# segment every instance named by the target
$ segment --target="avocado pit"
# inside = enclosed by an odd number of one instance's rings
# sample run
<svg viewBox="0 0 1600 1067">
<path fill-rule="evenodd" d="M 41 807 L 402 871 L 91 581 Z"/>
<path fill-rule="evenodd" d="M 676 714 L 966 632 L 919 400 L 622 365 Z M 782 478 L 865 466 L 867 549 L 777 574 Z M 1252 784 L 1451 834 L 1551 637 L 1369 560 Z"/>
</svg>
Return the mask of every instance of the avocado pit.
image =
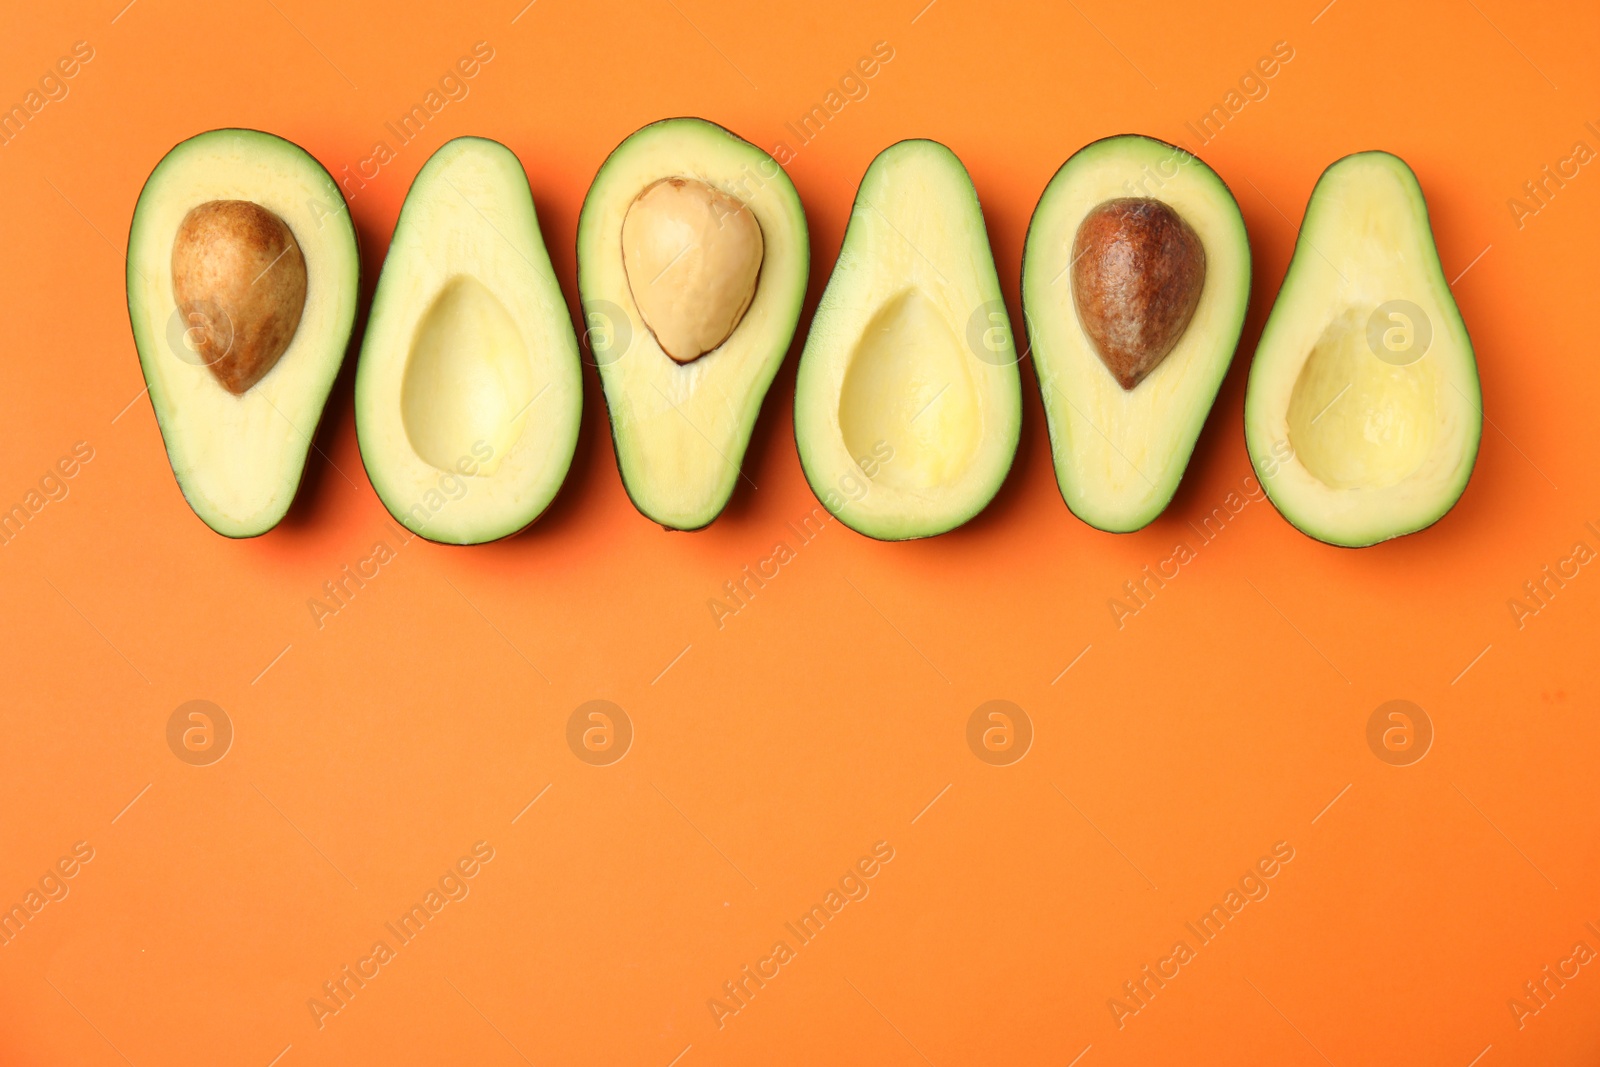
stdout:
<svg viewBox="0 0 1600 1067">
<path fill-rule="evenodd" d="M 1151 198 L 1117 198 L 1100 203 L 1087 214 L 1077 231 L 1072 248 L 1073 296 L 1080 323 L 1100 358 L 1124 390 L 1132 390 L 1165 359 L 1185 333 L 1203 291 L 1206 268 L 1205 249 L 1192 227 L 1165 202 Z"/>
<path fill-rule="evenodd" d="M 753 300 L 764 253 L 762 231 L 752 212 L 741 200 L 700 180 L 670 176 L 648 185 L 629 206 L 623 221 L 621 235 L 624 269 L 634 303 L 643 321 L 667 355 L 678 363 L 689 363 L 720 346 L 736 329 Z"/>
<path fill-rule="evenodd" d="M 171 263 L 174 297 L 185 328 L 186 342 L 230 394 L 243 395 L 272 369 L 292 340 L 299 325 L 307 291 L 305 260 L 291 230 L 276 214 L 251 201 L 215 199 L 195 207 L 183 219 L 174 238 Z"/>
</svg>

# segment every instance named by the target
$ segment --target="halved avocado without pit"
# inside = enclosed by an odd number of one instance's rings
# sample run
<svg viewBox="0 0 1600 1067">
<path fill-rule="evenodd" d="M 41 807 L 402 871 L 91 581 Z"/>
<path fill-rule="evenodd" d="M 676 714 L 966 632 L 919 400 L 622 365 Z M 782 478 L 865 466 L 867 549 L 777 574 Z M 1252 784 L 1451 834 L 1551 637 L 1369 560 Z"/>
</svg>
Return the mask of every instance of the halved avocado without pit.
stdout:
<svg viewBox="0 0 1600 1067">
<path fill-rule="evenodd" d="M 126 282 L 130 322 L 154 413 L 179 487 L 192 509 L 212 530 L 230 537 L 254 537 L 274 527 L 288 511 L 303 475 L 312 439 L 347 348 L 358 304 L 360 262 L 354 229 L 337 186 L 322 166 L 301 148 L 269 133 L 224 128 L 197 135 L 175 146 L 154 168 L 135 206 L 128 242 Z"/>
<path fill-rule="evenodd" d="M 1131 532 L 1151 523 L 1171 502 L 1237 347 L 1250 292 L 1251 255 L 1242 215 L 1225 182 L 1202 161 L 1180 148 L 1144 136 L 1126 135 L 1099 140 L 1078 151 L 1060 168 L 1042 194 L 1029 228 L 1023 257 L 1022 304 L 1046 414 L 1059 490 L 1072 513 L 1098 529 Z"/>
<path fill-rule="evenodd" d="M 1019 437 L 1021 403 L 1016 354 L 979 201 L 965 167 L 947 147 L 929 140 L 905 140 L 888 148 L 873 161 L 862 180 L 834 269 L 813 320 L 797 373 L 794 434 L 805 475 L 821 503 L 850 528 L 879 540 L 901 540 L 941 534 L 970 520 L 988 506 L 1012 465 Z"/>
<path fill-rule="evenodd" d="M 397 521 L 428 540 L 453 544 L 480 543 L 512 535 L 536 520 L 552 501 L 566 477 L 576 446 L 582 407 L 581 367 L 572 322 L 543 242 L 527 178 L 515 154 L 496 141 L 464 136 L 446 143 L 422 167 L 405 199 L 376 289 L 356 377 L 356 422 L 363 464 L 382 502 Z"/>
<path fill-rule="evenodd" d="M 1429 527 L 1455 505 L 1471 476 L 1481 437 L 1481 394 L 1473 348 L 1440 264 L 1423 193 L 1410 167 L 1390 153 L 1371 151 L 1345 157 L 1328 167 L 1313 190 L 1290 265 L 1262 334 L 1248 381 L 1245 409 L 1246 441 L 1252 463 L 1269 498 L 1290 523 L 1314 538 L 1339 546 L 1362 547 Z"/>
<path fill-rule="evenodd" d="M 583 204 L 578 227 L 578 280 L 589 342 L 603 387 L 622 482 L 639 512 L 669 529 L 694 530 L 710 524 L 725 507 L 741 475 L 741 464 L 764 398 L 794 336 L 809 277 L 809 240 L 803 208 L 789 177 L 770 155 L 720 126 L 695 118 L 674 118 L 650 124 L 626 138 L 601 165 Z"/>
</svg>

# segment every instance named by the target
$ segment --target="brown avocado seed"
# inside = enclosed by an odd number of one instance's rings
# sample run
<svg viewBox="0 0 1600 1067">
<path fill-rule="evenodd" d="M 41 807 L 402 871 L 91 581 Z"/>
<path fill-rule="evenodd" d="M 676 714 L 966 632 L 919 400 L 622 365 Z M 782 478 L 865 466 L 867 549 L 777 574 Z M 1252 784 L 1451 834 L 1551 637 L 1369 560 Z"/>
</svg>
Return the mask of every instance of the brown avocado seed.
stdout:
<svg viewBox="0 0 1600 1067">
<path fill-rule="evenodd" d="M 1072 284 L 1077 315 L 1097 354 L 1124 390 L 1132 390 L 1167 357 L 1186 331 L 1203 291 L 1206 267 L 1205 249 L 1194 229 L 1165 202 L 1150 198 L 1119 198 L 1103 202 L 1091 210 L 1079 226 L 1072 248 Z"/>
<path fill-rule="evenodd" d="M 248 200 L 213 200 L 191 209 L 178 227 L 172 250 L 173 289 L 187 344 L 232 395 L 244 394 L 272 369 L 292 341 L 300 321 L 308 286 L 304 256 L 290 229 L 276 214 Z"/>
</svg>

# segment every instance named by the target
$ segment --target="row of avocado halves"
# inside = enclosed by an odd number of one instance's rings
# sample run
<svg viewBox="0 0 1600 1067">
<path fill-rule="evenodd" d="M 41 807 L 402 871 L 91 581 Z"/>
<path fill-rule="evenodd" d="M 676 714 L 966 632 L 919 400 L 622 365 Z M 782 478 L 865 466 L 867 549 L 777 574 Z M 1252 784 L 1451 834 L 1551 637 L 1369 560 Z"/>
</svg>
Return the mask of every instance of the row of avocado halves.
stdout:
<svg viewBox="0 0 1600 1067">
<path fill-rule="evenodd" d="M 1096 141 L 1069 157 L 1044 189 L 1026 235 L 1020 288 L 1027 342 L 1015 342 L 976 193 L 960 160 L 936 141 L 905 140 L 881 152 L 863 177 L 835 267 L 812 318 L 797 372 L 793 428 L 804 473 L 822 504 L 850 528 L 885 541 L 937 535 L 970 520 L 990 502 L 1011 467 L 1021 427 L 1021 357 L 1034 359 L 1060 491 L 1072 512 L 1099 529 L 1126 533 L 1151 523 L 1171 501 L 1237 346 L 1250 296 L 1250 249 L 1243 219 L 1225 182 L 1187 150 L 1130 134 Z M 134 213 L 128 248 L 128 311 L 153 406 L 179 487 L 197 514 L 219 533 L 253 537 L 287 513 L 358 315 L 360 263 L 353 224 L 337 184 L 309 154 L 273 134 L 225 128 L 182 141 L 152 171 Z M 802 202 L 784 170 L 768 153 L 704 119 L 658 121 L 629 136 L 601 165 L 579 215 L 577 259 L 586 346 L 601 381 L 623 484 L 641 513 L 671 529 L 700 529 L 716 519 L 738 484 L 749 435 L 800 322 L 809 278 L 809 240 Z M 356 420 L 363 464 L 384 505 L 403 525 L 431 540 L 467 545 L 511 535 L 537 519 L 561 488 L 574 454 L 582 411 L 581 346 L 544 244 L 526 176 L 513 152 L 493 140 L 465 136 L 444 144 L 423 166 L 404 201 L 369 311 L 356 372 Z M 1368 151 L 1334 162 L 1313 191 L 1298 243 L 1251 367 L 1245 407 L 1247 449 L 1267 495 L 1297 528 L 1331 544 L 1362 546 L 1430 526 L 1461 497 L 1475 461 L 1482 416 L 1473 350 L 1442 272 L 1418 181 L 1397 156 Z"/>
</svg>

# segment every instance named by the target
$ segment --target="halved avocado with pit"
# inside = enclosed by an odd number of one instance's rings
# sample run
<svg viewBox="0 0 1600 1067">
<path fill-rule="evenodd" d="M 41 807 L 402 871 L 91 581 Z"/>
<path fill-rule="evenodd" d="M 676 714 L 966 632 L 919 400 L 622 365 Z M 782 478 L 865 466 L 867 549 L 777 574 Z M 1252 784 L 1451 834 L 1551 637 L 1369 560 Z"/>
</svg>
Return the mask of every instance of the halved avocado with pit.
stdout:
<svg viewBox="0 0 1600 1067">
<path fill-rule="evenodd" d="M 542 515 L 565 480 L 576 446 L 582 407 L 581 368 L 571 319 L 544 245 L 527 178 L 517 157 L 503 145 L 483 138 L 461 137 L 444 144 L 422 167 L 405 199 L 380 277 L 362 347 L 356 382 L 356 421 L 363 464 L 383 503 L 396 520 L 428 540 L 453 544 L 482 543 L 515 534 Z"/>
<path fill-rule="evenodd" d="M 706 527 L 724 509 L 741 475 L 741 465 L 761 404 L 794 336 L 809 277 L 809 241 L 803 207 L 789 178 L 770 155 L 721 127 L 696 117 L 653 122 L 628 137 L 604 160 L 585 199 L 578 226 L 578 281 L 589 341 L 603 386 L 622 483 L 639 512 L 669 529 L 690 530 Z"/>
<path fill-rule="evenodd" d="M 1290 265 L 1262 335 L 1250 373 L 1245 404 L 1245 433 L 1251 460 L 1269 498 L 1289 522 L 1313 538 L 1344 547 L 1362 547 L 1428 527 L 1451 509 L 1464 491 L 1474 466 L 1481 436 L 1482 402 L 1473 347 L 1440 264 L 1422 191 L 1412 170 L 1395 155 L 1371 150 L 1346 157 L 1328 167 L 1313 190 Z"/>
<path fill-rule="evenodd" d="M 1030 224 L 1023 257 L 1021 299 L 1048 425 L 1058 486 L 1072 513 L 1098 529 L 1131 532 L 1151 523 L 1171 502 L 1237 347 L 1250 292 L 1250 250 L 1242 215 L 1227 185 L 1206 164 L 1181 148 L 1150 138 L 1127 134 L 1094 142 L 1072 155 L 1046 186 Z"/>
<path fill-rule="evenodd" d="M 194 512 L 216 532 L 232 537 L 254 537 L 276 526 L 290 507 L 303 475 L 312 439 L 347 348 L 357 308 L 360 263 L 354 229 L 337 186 L 324 168 L 301 148 L 273 134 L 224 128 L 198 135 L 176 145 L 154 168 L 139 197 L 130 228 L 126 269 L 129 318 L 151 402 L 179 488 Z"/>
</svg>

